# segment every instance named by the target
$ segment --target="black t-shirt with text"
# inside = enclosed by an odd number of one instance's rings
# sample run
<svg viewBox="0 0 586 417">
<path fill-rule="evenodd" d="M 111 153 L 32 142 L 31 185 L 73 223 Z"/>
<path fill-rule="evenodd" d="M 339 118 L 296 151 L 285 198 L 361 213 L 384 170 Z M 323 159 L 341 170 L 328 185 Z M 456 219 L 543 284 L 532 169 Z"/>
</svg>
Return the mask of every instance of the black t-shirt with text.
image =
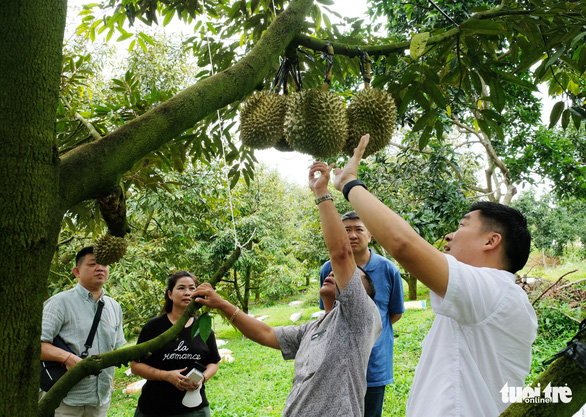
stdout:
<svg viewBox="0 0 586 417">
<path fill-rule="evenodd" d="M 211 333 L 206 344 L 199 335 L 194 339 L 190 338 L 193 324 L 181 330 L 178 338 L 168 343 L 161 349 L 142 361 L 142 362 L 160 370 L 174 370 L 188 368 L 182 374 L 186 374 L 194 367 L 202 372 L 209 363 L 217 363 L 221 360 L 217 347 L 214 332 Z M 192 408 L 185 407 L 182 403 L 186 391 L 181 391 L 171 384 L 165 381 L 148 381 L 143 387 L 138 403 L 138 408 L 146 415 L 155 417 L 166 416 L 171 416 L 197 410 L 209 405 L 205 393 L 205 383 L 201 390 L 202 402 L 199 406 Z M 172 325 L 166 314 L 164 314 L 150 320 L 141 331 L 137 343 L 145 342 L 154 338 L 169 329 Z"/>
</svg>

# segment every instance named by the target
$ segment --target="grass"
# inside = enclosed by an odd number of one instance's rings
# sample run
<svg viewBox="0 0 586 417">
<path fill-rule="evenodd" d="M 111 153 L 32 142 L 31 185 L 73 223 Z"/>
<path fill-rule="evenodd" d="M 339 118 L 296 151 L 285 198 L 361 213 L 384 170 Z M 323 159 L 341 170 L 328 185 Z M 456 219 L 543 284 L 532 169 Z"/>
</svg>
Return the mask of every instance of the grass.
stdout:
<svg viewBox="0 0 586 417">
<path fill-rule="evenodd" d="M 283 361 L 280 352 L 256 344 L 242 337 L 240 333 L 217 316 L 214 320 L 214 329 L 217 338 L 229 342 L 223 347 L 232 350 L 235 361 L 231 363 L 222 363 L 218 374 L 205 385 L 213 417 L 256 417 L 281 416 L 286 399 L 291 387 L 294 361 Z M 427 310 L 407 310 L 399 322 L 395 323 L 394 372 L 395 383 L 387 387 L 382 416 L 404 416 L 410 389 L 421 350 L 421 344 L 431 325 L 433 317 L 429 302 L 429 290 L 418 282 L 418 299 L 426 300 Z M 536 308 L 540 318 L 538 338 L 533 347 L 533 362 L 532 371 L 528 378 L 528 383 L 534 380 L 544 369 L 542 361 L 559 351 L 575 333 L 575 324 L 555 310 Z M 312 287 L 295 299 L 304 301 L 300 306 L 288 306 L 290 299 L 271 306 L 253 306 L 249 312 L 256 316 L 269 315 L 265 323 L 274 326 L 291 324 L 289 317 L 294 313 L 301 311 L 303 316 L 297 324 L 309 321 L 311 313 L 318 311 L 317 296 L 317 282 Z M 122 393 L 122 389 L 141 378 L 124 374 L 126 367 L 116 370 L 115 387 L 109 416 L 133 416 L 139 394 L 127 395 Z M 565 272 L 577 267 L 581 270 L 572 277 L 572 281 L 586 276 L 584 265 L 565 265 L 557 269 L 539 271 L 539 276 L 554 281 Z"/>
</svg>

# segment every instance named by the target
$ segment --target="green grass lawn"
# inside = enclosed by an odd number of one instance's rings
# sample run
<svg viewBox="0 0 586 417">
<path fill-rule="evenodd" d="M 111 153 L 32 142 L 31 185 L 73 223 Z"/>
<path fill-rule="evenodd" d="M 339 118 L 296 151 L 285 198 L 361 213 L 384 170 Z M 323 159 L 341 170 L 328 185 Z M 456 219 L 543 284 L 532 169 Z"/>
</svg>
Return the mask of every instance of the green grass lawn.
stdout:
<svg viewBox="0 0 586 417">
<path fill-rule="evenodd" d="M 289 392 L 293 375 L 293 361 L 284 361 L 278 351 L 258 345 L 242 337 L 239 332 L 216 315 L 214 319 L 214 329 L 217 338 L 229 342 L 223 347 L 232 350 L 235 361 L 231 363 L 222 363 L 218 374 L 206 383 L 206 389 L 211 405 L 212 415 L 216 417 L 246 417 L 281 416 L 286 398 Z M 429 302 L 429 291 L 422 285 L 418 283 L 418 299 L 426 300 L 427 310 L 407 310 L 399 322 L 395 323 L 394 373 L 395 383 L 387 387 L 383 412 L 383 416 L 404 416 L 408 396 L 421 349 L 421 344 L 431 325 L 433 317 Z M 563 332 L 551 332 L 546 327 L 549 322 L 554 330 L 559 327 L 557 313 L 552 309 L 543 324 L 533 349 L 533 369 L 527 380 L 533 381 L 544 369 L 542 361 L 562 348 L 575 332 L 570 321 Z M 256 316 L 268 315 L 266 323 L 273 326 L 292 324 L 289 320 L 291 314 L 301 311 L 303 315 L 298 324 L 309 321 L 311 313 L 318 311 L 317 288 L 312 288 L 295 299 L 304 301 L 300 306 L 288 306 L 289 299 L 280 304 L 252 307 L 250 313 Z M 109 416 L 133 416 L 139 394 L 128 395 L 121 393 L 124 387 L 141 378 L 134 376 L 126 376 L 123 372 L 128 368 L 124 367 L 116 371 L 115 388 Z M 542 275 L 552 281 L 568 270 L 567 266 L 562 270 L 548 271 Z M 573 280 L 585 276 L 583 272 L 575 274 Z"/>
</svg>

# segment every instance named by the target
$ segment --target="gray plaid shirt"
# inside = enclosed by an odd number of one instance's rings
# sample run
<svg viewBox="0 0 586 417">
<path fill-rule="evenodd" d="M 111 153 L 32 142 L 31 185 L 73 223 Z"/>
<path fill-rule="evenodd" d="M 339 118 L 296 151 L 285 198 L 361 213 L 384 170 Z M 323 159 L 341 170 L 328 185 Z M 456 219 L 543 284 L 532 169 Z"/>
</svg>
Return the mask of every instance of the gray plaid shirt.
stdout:
<svg viewBox="0 0 586 417">
<path fill-rule="evenodd" d="M 76 287 L 53 296 L 44 302 L 41 341 L 51 343 L 58 334 L 78 357 L 85 349 L 84 345 L 92 325 L 97 306 L 92 294 L 78 283 Z M 103 292 L 100 298 L 104 303 L 102 314 L 92 345 L 88 352 L 89 356 L 114 350 L 122 346 L 125 342 L 122 326 L 122 311 L 120 306 L 113 298 L 106 296 Z M 67 404 L 73 406 L 99 406 L 110 402 L 115 367 L 110 367 L 102 370 L 99 375 L 83 379 L 69 392 L 63 401 Z"/>
</svg>

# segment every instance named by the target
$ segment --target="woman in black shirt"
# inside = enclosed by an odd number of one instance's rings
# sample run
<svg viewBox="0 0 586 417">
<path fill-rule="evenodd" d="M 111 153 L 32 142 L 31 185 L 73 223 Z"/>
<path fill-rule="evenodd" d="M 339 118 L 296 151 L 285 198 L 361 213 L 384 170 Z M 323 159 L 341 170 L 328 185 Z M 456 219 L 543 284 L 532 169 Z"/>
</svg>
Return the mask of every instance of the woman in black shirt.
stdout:
<svg viewBox="0 0 586 417">
<path fill-rule="evenodd" d="M 202 400 L 200 404 L 194 407 L 188 407 L 183 404 L 184 397 L 187 392 L 196 390 L 218 372 L 220 358 L 213 331 L 205 343 L 199 335 L 192 339 L 191 334 L 194 318 L 190 318 L 178 338 L 170 342 L 141 362 L 131 362 L 131 369 L 133 373 L 147 379 L 138 402 L 135 417 L 159 417 L 166 416 L 189 417 L 210 417 L 209 403 L 205 395 L 205 385 L 202 386 L 200 392 Z M 141 331 L 137 344 L 153 339 L 167 330 L 178 320 L 191 300 L 191 296 L 197 285 L 197 277 L 186 271 L 181 271 L 169 276 L 165 296 L 164 314 L 150 320 Z M 199 382 L 193 382 L 185 375 L 194 368 L 203 373 L 203 379 Z"/>
</svg>

